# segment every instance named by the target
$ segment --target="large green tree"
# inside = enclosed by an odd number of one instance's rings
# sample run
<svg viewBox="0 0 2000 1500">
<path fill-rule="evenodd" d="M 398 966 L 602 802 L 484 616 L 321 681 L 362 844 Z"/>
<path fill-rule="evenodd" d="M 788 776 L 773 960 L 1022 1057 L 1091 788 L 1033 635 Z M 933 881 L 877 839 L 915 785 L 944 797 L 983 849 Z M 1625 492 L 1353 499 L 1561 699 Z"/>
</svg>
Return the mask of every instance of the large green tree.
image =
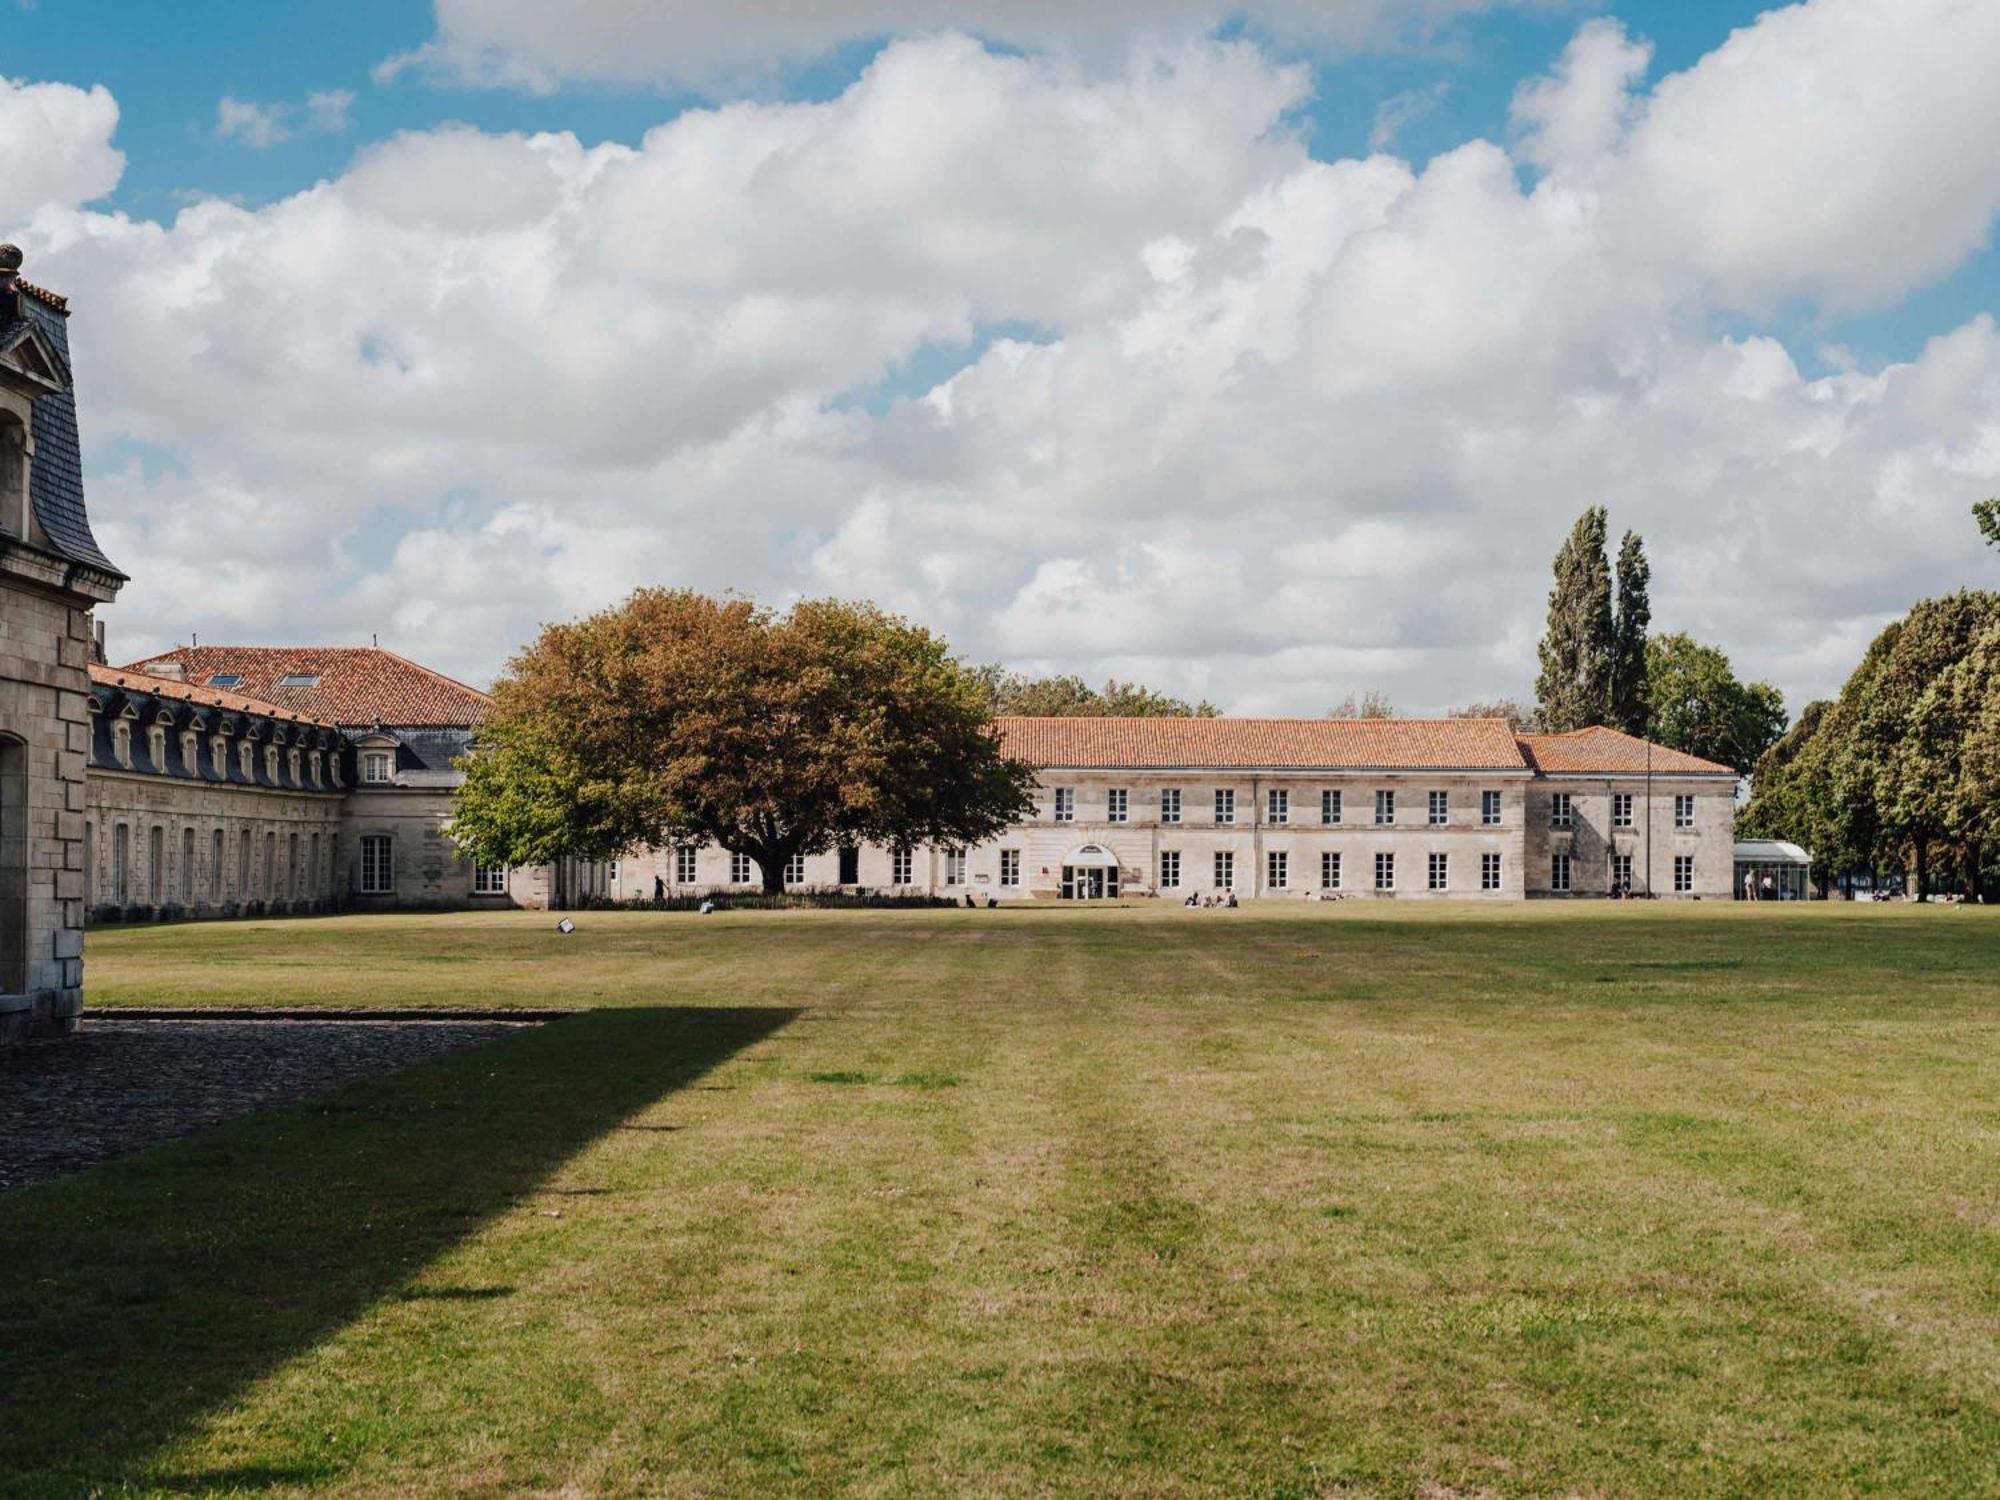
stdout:
<svg viewBox="0 0 2000 1500">
<path fill-rule="evenodd" d="M 620 606 L 576 622 L 546 627 L 495 686 L 493 713 L 481 727 L 456 804 L 451 836 L 462 849 L 486 864 L 544 862 L 564 855 L 606 859 L 638 846 L 709 841 L 757 862 L 765 891 L 780 891 L 787 860 L 857 842 L 967 844 L 991 836 L 1031 809 L 1032 768 L 1005 755 L 994 731 L 987 689 L 934 635 L 866 604 L 808 600 L 781 615 L 746 602 L 680 591 L 641 590 Z"/>
<path fill-rule="evenodd" d="M 1617 560 L 1616 609 L 1613 628 L 1612 667 L 1608 724 L 1627 733 L 1643 736 L 1649 732 L 1648 667 L 1649 595 L 1650 570 L 1639 534 L 1628 530 L 1622 540 Z"/>
<path fill-rule="evenodd" d="M 1215 717 L 1219 710 L 1206 700 L 1191 702 L 1139 684 L 1108 680 L 1102 688 L 1093 688 L 1075 675 L 1035 677 L 1009 672 L 996 665 L 976 669 L 995 714 L 1041 717 Z"/>
<path fill-rule="evenodd" d="M 1540 672 L 1536 684 L 1538 725 L 1545 731 L 1564 732 L 1609 720 L 1615 657 L 1612 577 L 1606 556 L 1607 516 L 1603 506 L 1591 506 L 1577 520 L 1554 560 L 1554 585 L 1549 596 L 1546 632 L 1539 646 Z"/>
<path fill-rule="evenodd" d="M 1728 765 L 1747 775 L 1757 760 L 1785 733 L 1786 721 L 1781 692 L 1766 682 L 1740 683 L 1725 653 L 1679 632 L 1652 637 L 1646 644 L 1645 714 L 1652 736 L 1661 744 Z"/>
</svg>

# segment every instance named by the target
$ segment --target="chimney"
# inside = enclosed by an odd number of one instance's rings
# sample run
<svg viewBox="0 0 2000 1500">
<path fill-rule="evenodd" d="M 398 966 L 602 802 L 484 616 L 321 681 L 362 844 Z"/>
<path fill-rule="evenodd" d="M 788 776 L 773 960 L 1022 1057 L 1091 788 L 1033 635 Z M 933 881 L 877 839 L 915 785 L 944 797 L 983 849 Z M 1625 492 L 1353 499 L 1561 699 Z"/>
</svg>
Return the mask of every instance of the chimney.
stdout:
<svg viewBox="0 0 2000 1500">
<path fill-rule="evenodd" d="M 106 623 L 93 617 L 92 624 L 92 661 L 99 665 L 109 665 L 106 650 Z"/>
<path fill-rule="evenodd" d="M 12 321 L 20 316 L 18 284 L 20 269 L 23 263 L 23 253 L 18 246 L 8 243 L 0 245 L 0 314 Z"/>
<path fill-rule="evenodd" d="M 145 663 L 140 670 L 147 675 L 165 680 L 179 682 L 184 681 L 184 672 L 182 664 L 177 657 L 164 657 Z"/>
</svg>

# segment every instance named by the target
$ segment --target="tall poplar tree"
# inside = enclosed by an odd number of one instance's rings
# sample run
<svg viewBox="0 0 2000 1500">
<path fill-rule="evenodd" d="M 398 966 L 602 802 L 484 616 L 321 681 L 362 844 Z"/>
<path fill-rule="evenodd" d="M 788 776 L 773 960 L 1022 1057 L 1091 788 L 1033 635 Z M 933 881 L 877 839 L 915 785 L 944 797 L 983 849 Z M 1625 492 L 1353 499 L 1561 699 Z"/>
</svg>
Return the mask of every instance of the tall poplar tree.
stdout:
<svg viewBox="0 0 2000 1500">
<path fill-rule="evenodd" d="M 1622 540 L 1617 562 L 1617 603 L 1614 627 L 1612 679 L 1609 725 L 1630 734 L 1645 736 L 1649 731 L 1647 638 L 1650 621 L 1649 588 L 1650 570 L 1639 534 L 1628 530 Z"/>
<path fill-rule="evenodd" d="M 1606 554 L 1607 516 L 1604 507 L 1592 506 L 1581 515 L 1554 560 L 1555 586 L 1550 592 L 1547 629 L 1539 648 L 1541 668 L 1536 684 L 1538 726 L 1546 732 L 1562 732 L 1609 720 L 1615 656 L 1612 578 Z"/>
</svg>

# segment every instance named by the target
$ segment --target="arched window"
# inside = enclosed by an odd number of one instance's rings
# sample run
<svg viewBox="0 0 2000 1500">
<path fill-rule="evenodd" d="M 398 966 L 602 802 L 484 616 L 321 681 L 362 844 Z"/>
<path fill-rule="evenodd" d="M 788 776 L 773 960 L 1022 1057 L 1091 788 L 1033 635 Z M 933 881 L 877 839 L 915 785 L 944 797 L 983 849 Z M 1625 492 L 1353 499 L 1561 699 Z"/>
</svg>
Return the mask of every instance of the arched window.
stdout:
<svg viewBox="0 0 2000 1500">
<path fill-rule="evenodd" d="M 250 899 L 253 887 L 252 874 L 252 834 L 247 828 L 240 831 L 237 874 L 237 897 L 240 902 Z"/>
<path fill-rule="evenodd" d="M 223 899 L 225 834 L 219 826 L 212 833 L 211 864 L 208 879 L 208 886 L 212 900 L 219 902 Z"/>
<path fill-rule="evenodd" d="M 11 736 L 0 740 L 0 993 L 19 994 L 27 992 L 30 945 L 27 920 L 29 853 L 28 782 L 28 750 L 24 742 Z"/>
<path fill-rule="evenodd" d="M 195 883 L 195 833 L 191 826 L 183 829 L 181 845 L 181 867 L 179 873 L 180 900 L 185 905 L 191 905 L 194 899 Z"/>
<path fill-rule="evenodd" d="M 267 831 L 265 837 L 265 881 L 267 898 L 275 898 L 278 892 L 276 831 Z"/>
<path fill-rule="evenodd" d="M 148 832 L 148 853 L 146 898 L 150 904 L 159 905 L 165 893 L 163 886 L 164 829 L 155 823 Z"/>
</svg>

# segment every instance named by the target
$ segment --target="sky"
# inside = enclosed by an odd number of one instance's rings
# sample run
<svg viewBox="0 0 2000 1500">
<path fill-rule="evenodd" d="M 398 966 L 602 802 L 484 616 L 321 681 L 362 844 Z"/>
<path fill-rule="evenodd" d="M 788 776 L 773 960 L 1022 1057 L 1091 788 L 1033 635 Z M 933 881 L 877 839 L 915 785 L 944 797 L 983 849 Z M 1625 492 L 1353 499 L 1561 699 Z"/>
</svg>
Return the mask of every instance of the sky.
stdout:
<svg viewBox="0 0 2000 1500">
<path fill-rule="evenodd" d="M 1553 551 L 1586 505 L 1646 539 L 1656 630 L 1687 630 L 1782 689 L 1792 710 L 1836 690 L 1871 636 L 1921 596 L 2000 580 L 1967 512 L 2000 488 L 2000 262 L 1991 246 L 2000 188 L 2000 10 L 1988 0 L 1813 0 L 1773 10 L 1715 0 L 1095 0 L 738 0 L 438 0 L 434 3 L 0 0 L 0 236 L 24 247 L 27 278 L 70 296 L 89 499 L 100 542 L 133 579 L 105 617 L 117 661 L 177 643 L 380 643 L 482 684 L 544 623 L 609 605 L 642 584 L 735 591 L 775 605 L 817 595 L 869 598 L 943 632 L 969 660 L 1148 682 L 1243 713 L 1311 713 L 1372 687 L 1414 713 L 1531 691 Z"/>
</svg>

